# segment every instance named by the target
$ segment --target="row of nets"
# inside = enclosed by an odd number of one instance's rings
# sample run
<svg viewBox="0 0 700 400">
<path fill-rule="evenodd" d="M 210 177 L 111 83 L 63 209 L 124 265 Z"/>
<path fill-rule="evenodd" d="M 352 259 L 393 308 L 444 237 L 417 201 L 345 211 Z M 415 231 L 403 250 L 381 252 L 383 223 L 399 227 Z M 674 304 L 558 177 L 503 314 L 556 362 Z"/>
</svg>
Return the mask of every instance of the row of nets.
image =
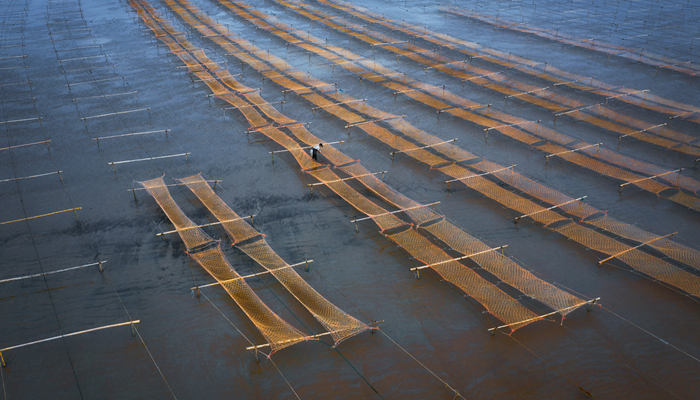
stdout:
<svg viewBox="0 0 700 400">
<path fill-rule="evenodd" d="M 615 56 L 627 58 L 636 62 L 644 63 L 657 68 L 663 68 L 686 74 L 693 76 L 697 76 L 700 72 L 698 69 L 686 63 L 675 60 L 662 56 L 625 47 L 587 39 L 583 39 L 568 37 L 558 32 L 554 32 L 541 28 L 527 26 L 520 23 L 508 22 L 494 17 L 482 15 L 469 10 L 452 8 L 447 10 L 448 12 L 480 21 L 501 28 L 531 34 L 543 38 Z"/>
<path fill-rule="evenodd" d="M 188 255 L 194 260 L 218 282 L 252 322 L 271 346 L 272 353 L 305 340 L 308 336 L 284 320 L 270 309 L 255 293 L 241 276 L 234 269 L 225 257 L 219 244 L 214 242 L 202 229 L 197 227 L 183 212 L 173 199 L 162 177 L 140 182 L 140 183 L 154 199 L 175 227 L 188 250 Z M 133 1 L 132 5 L 137 10 L 144 21 L 148 24 L 149 16 Z"/>
<path fill-rule="evenodd" d="M 279 3 L 287 6 L 309 18 L 364 41 L 373 46 L 382 43 L 400 43 L 400 45 L 386 45 L 382 48 L 454 77 L 488 88 L 504 95 L 517 98 L 556 113 L 581 108 L 586 110 L 566 114 L 574 118 L 622 135 L 627 135 L 663 147 L 695 156 L 700 155 L 700 149 L 693 145 L 694 137 L 659 126 L 651 128 L 653 124 L 614 112 L 601 104 L 596 107 L 585 107 L 586 104 L 554 92 L 555 86 L 542 88 L 507 78 L 503 74 L 462 61 L 456 60 L 410 43 L 403 43 L 394 37 L 386 35 L 336 17 L 331 20 L 329 15 L 308 5 L 293 4 L 280 0 Z M 607 118 L 606 120 L 589 114 L 595 114 Z"/>
<path fill-rule="evenodd" d="M 539 319 L 537 314 L 472 269 L 457 261 L 413 227 L 361 194 L 327 166 L 314 161 L 307 152 L 303 151 L 297 140 L 307 143 L 318 143 L 322 141 L 313 135 L 300 124 L 288 126 L 298 140 L 292 139 L 275 126 L 269 125 L 257 129 L 262 133 L 288 150 L 303 169 L 316 178 L 358 210 L 369 216 L 387 236 L 415 258 L 429 264 L 440 263 L 432 267 L 448 281 L 454 284 L 478 301 L 497 318 L 513 330 Z M 490 260 L 484 259 L 479 261 L 493 270 L 496 276 L 503 275 L 516 290 L 521 288 L 525 293 L 564 315 L 587 302 L 539 279 L 503 256 L 507 260 L 500 263 L 523 271 L 520 275 L 509 275 L 509 270 Z M 224 221 L 235 218 L 232 213 L 205 191 L 211 190 L 199 185 L 194 191 L 213 213 Z M 256 243 L 247 249 L 254 258 L 274 266 L 276 261 L 258 253 L 261 241 L 250 239 L 250 244 Z M 193 16 L 178 4 L 184 4 L 188 10 L 197 12 L 189 3 L 168 1 L 169 5 L 176 14 Z M 324 146 L 324 155 L 338 161 L 346 161 L 351 159 L 329 146 Z M 464 237 L 466 242 L 477 243 L 484 248 L 488 247 L 455 227 L 451 234 Z M 281 115 L 268 109 L 266 114 L 275 124 L 280 122 L 275 119 Z M 201 177 L 185 178 L 182 182 L 194 187 L 193 179 L 200 181 Z M 258 113 L 253 107 L 248 107 L 246 113 Z M 384 194 L 394 193 L 393 189 L 385 187 Z M 211 61 L 201 58 L 199 62 L 203 65 Z M 178 35 L 177 42 L 188 43 Z M 234 239 L 237 233 L 230 227 Z M 239 105 L 239 110 L 243 113 L 243 107 Z M 203 57 L 200 53 L 195 57 Z M 228 97 L 218 96 L 223 99 Z"/>
<path fill-rule="evenodd" d="M 440 112 L 445 112 L 488 129 L 493 129 L 545 152 L 556 154 L 587 146 L 587 142 L 579 141 L 534 123 L 492 110 L 486 111 L 468 111 L 474 104 L 441 88 L 424 83 L 408 82 L 411 86 L 394 81 L 394 73 L 378 74 L 367 71 L 359 75 L 367 78 L 371 75 L 374 81 L 434 108 Z M 580 166 L 610 177 L 628 182 L 633 181 L 635 186 L 656 194 L 663 192 L 665 198 L 693 209 L 700 209 L 700 199 L 683 191 L 673 190 L 673 186 L 649 183 L 651 179 L 638 181 L 646 177 L 624 170 L 629 169 L 634 170 L 644 164 L 649 169 L 659 168 L 640 161 L 628 163 L 629 157 L 619 155 L 611 151 L 598 151 L 587 149 L 574 154 L 566 153 L 561 158 Z M 241 2 L 234 4 L 227 0 L 219 0 L 222 4 L 241 17 L 248 20 L 257 26 L 275 34 L 281 30 L 294 33 L 297 38 L 316 44 L 305 49 L 312 51 L 323 46 L 342 56 L 329 59 L 334 63 L 350 70 L 349 65 L 357 66 L 349 60 L 360 57 L 355 55 L 349 58 L 347 50 L 339 51 L 337 47 L 323 44 L 321 40 L 310 35 L 304 34 L 280 23 L 270 24 L 266 15 Z M 697 181 L 689 177 L 682 177 L 676 172 L 658 178 L 659 181 L 664 180 L 694 193 L 698 187 Z M 456 108 L 421 92 L 426 92 L 452 103 L 458 100 Z M 376 64 L 367 62 L 366 66 L 376 69 Z M 328 57 L 324 52 L 316 52 L 321 56 Z M 609 164 L 620 164 L 619 168 Z"/>
<path fill-rule="evenodd" d="M 444 48 L 462 53 L 469 59 L 477 58 L 488 63 L 521 72 L 559 86 L 565 86 L 576 90 L 595 94 L 605 97 L 614 97 L 620 101 L 674 117 L 681 116 L 696 123 L 700 123 L 700 118 L 696 115 L 700 110 L 697 106 L 682 103 L 637 90 L 611 85 L 592 78 L 561 70 L 546 63 L 537 62 L 526 58 L 507 53 L 473 42 L 461 39 L 442 33 L 431 31 L 404 21 L 396 21 L 377 14 L 354 4 L 337 0 L 316 0 L 371 24 L 376 24 L 417 39 L 421 39 Z"/>
<path fill-rule="evenodd" d="M 314 289 L 271 248 L 263 236 L 258 233 L 248 222 L 236 213 L 216 194 L 205 180 L 200 174 L 180 179 L 215 217 L 219 221 L 237 248 L 244 252 L 262 266 L 290 292 L 326 329 L 331 335 L 336 345 L 345 340 L 369 328 L 367 325 L 346 313 L 322 296 Z"/>
<path fill-rule="evenodd" d="M 582 220 L 603 212 L 581 202 L 573 202 L 570 197 L 527 178 L 511 169 L 506 171 L 500 165 L 484 160 L 469 164 L 469 167 L 483 173 L 501 170 L 493 175 L 503 182 L 545 203 L 555 205 L 565 203 L 560 209 Z M 553 211 L 545 211 L 541 206 L 520 196 L 515 196 L 487 179 L 475 177 L 463 182 L 472 188 L 510 208 L 526 214 L 537 212 L 533 219 L 546 225 L 567 219 Z M 311 94 L 301 96 L 332 114 L 348 122 L 354 122 L 364 118 L 348 110 L 339 103 L 374 118 L 386 118 L 389 114 L 375 109 L 348 96 L 337 93 L 328 93 L 327 96 L 338 102 L 338 104 L 318 94 Z M 643 243 L 656 236 L 631 225 L 614 220 L 606 215 L 591 218 L 587 223 L 624 238 L 633 240 Z M 648 245 L 681 262 L 695 268 L 700 268 L 700 252 L 668 240 L 663 240 Z M 374 124 L 365 124 L 359 128 L 395 149 L 401 151 L 415 149 L 415 145 Z M 395 129 L 422 145 L 432 145 L 442 140 L 415 128 L 402 119 L 393 119 L 387 122 Z M 444 143 L 431 148 L 452 161 L 479 160 L 475 156 L 452 144 Z M 445 164 L 446 160 L 426 150 L 410 151 L 410 156 L 431 166 Z M 471 172 L 461 165 L 451 164 L 439 169 L 453 178 L 469 176 Z"/>
</svg>

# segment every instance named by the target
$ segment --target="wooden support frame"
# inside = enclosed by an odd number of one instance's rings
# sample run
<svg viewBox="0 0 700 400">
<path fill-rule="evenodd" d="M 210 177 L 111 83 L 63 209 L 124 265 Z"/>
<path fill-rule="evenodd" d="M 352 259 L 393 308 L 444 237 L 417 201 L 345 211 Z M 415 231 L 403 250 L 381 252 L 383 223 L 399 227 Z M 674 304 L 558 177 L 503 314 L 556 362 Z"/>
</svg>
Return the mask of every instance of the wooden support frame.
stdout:
<svg viewBox="0 0 700 400">
<path fill-rule="evenodd" d="M 60 339 L 108 329 L 124 326 L 131 326 L 133 332 L 135 325 L 140 323 L 140 320 L 133 320 L 124 322 L 101 326 L 83 330 L 69 333 L 29 342 L 0 349 L 0 360 L 5 368 L 6 364 L 2 354 L 8 351 L 17 349 L 37 344 L 53 341 Z"/>
<path fill-rule="evenodd" d="M 401 150 L 393 151 L 389 153 L 392 157 L 392 161 L 394 159 L 396 154 L 402 153 L 406 153 L 415 151 L 423 149 L 430 148 L 444 144 L 450 143 L 454 142 L 458 140 L 457 138 L 453 138 L 453 139 L 448 140 L 429 145 L 426 145 L 406 150 Z"/>
<path fill-rule="evenodd" d="M 13 223 L 37 219 L 45 217 L 64 213 L 69 212 L 74 212 L 77 219 L 77 211 L 82 210 L 82 206 L 53 212 L 32 216 L 8 221 L 0 222 L 0 225 L 12 224 Z"/>
<path fill-rule="evenodd" d="M 421 208 L 427 207 L 431 207 L 437 205 L 441 203 L 440 201 L 436 201 L 430 203 L 406 208 L 393 211 L 389 212 L 382 213 L 365 217 L 358 218 L 350 220 L 351 223 L 355 223 L 360 222 L 384 215 L 389 215 Z"/>
<path fill-rule="evenodd" d="M 513 326 L 536 321 L 541 320 L 545 318 L 562 312 L 571 310 L 587 305 L 592 305 L 598 302 L 602 298 L 598 297 L 572 306 L 567 307 L 544 314 L 539 316 L 516 322 L 502 325 L 488 329 L 488 332 L 492 334 L 501 329 L 508 328 Z M 562 325 L 563 323 L 563 317 L 562 319 Z"/>
<path fill-rule="evenodd" d="M 42 277 L 59 273 L 96 266 L 98 267 L 98 270 L 101 274 L 104 270 L 104 264 L 108 262 L 108 260 L 101 260 L 96 262 L 70 267 L 60 269 L 46 272 L 15 277 L 3 279 L 0 280 L 0 284 L 17 281 L 35 278 Z"/>
<path fill-rule="evenodd" d="M 618 257 L 626 253 L 634 250 L 659 240 L 668 238 L 674 236 L 679 232 L 672 232 L 674 233 L 667 234 L 644 242 L 638 245 L 631 247 L 630 248 L 615 254 L 604 259 L 599 261 L 598 264 L 599 266 L 606 262 Z"/>
<path fill-rule="evenodd" d="M 492 171 L 476 174 L 465 176 L 465 177 L 449 179 L 444 181 L 448 186 L 448 189 L 450 184 L 450 183 L 458 181 L 463 181 L 468 179 L 490 175 L 499 172 L 507 170 L 514 168 L 518 164 L 513 164 L 509 166 L 497 169 Z"/>
<path fill-rule="evenodd" d="M 583 199 L 587 198 L 587 195 L 574 199 L 555 205 L 545 208 L 529 213 L 518 216 L 513 219 L 514 223 L 519 222 L 522 218 L 530 217 L 537 214 L 555 209 L 578 201 L 582 201 Z"/>
<path fill-rule="evenodd" d="M 185 153 L 181 153 L 168 155 L 149 157 L 144 158 L 127 160 L 115 161 L 108 162 L 107 164 L 111 166 L 114 172 L 116 172 L 115 166 L 117 165 L 145 161 L 150 161 L 154 160 L 171 158 L 180 157 L 185 157 L 188 161 L 191 154 L 189 151 Z"/>
<path fill-rule="evenodd" d="M 427 264 L 422 266 L 416 267 L 411 268 L 410 271 L 415 271 L 417 280 L 419 279 L 421 270 L 449 263 L 471 258 L 475 256 L 481 255 L 500 250 L 502 255 L 504 249 L 510 246 L 506 244 L 498 247 L 492 248 L 474 253 L 435 263 Z"/>
<path fill-rule="evenodd" d="M 361 178 L 363 177 L 372 176 L 380 174 L 382 175 L 382 182 L 384 179 L 385 174 L 389 172 L 386 170 L 372 173 L 363 174 L 352 176 L 345 178 L 337 179 L 329 181 L 312 183 L 307 185 L 312 193 L 313 187 L 317 186 L 326 185 L 330 183 L 344 182 L 344 181 Z"/>
<path fill-rule="evenodd" d="M 545 161 L 547 161 L 552 157 L 559 156 L 563 154 L 571 153 L 584 150 L 589 148 L 596 147 L 596 151 L 599 151 L 601 145 L 603 145 L 603 142 L 587 145 L 574 149 L 564 151 L 550 154 L 543 156 L 545 157 Z"/>
<path fill-rule="evenodd" d="M 618 191 L 620 191 L 621 192 L 624 187 L 629 185 L 638 183 L 643 181 L 652 179 L 665 176 L 671 174 L 675 173 L 679 173 L 683 171 L 685 169 L 683 168 L 678 168 L 678 169 L 651 176 L 637 179 L 623 183 L 618 186 Z"/>
<path fill-rule="evenodd" d="M 241 221 L 241 220 L 250 219 L 252 224 L 254 218 L 258 214 L 253 214 L 248 216 L 231 219 L 204 224 L 188 227 L 157 233 L 155 236 L 159 236 L 158 237 L 167 235 L 200 228 L 204 227 L 220 225 L 230 222 Z"/>
<path fill-rule="evenodd" d="M 264 275 L 270 274 L 281 270 L 292 269 L 304 265 L 307 272 L 310 268 L 310 264 L 315 261 L 312 259 L 308 259 L 301 262 L 274 269 L 242 276 L 235 278 L 230 279 L 192 287 L 190 290 L 195 292 L 196 295 L 199 296 L 199 290 L 203 288 L 225 284 L 230 282 L 234 282 L 239 280 L 243 280 Z"/>
<path fill-rule="evenodd" d="M 58 171 L 51 172 L 20 177 L 4 179 L 0 180 L 0 183 L 10 182 L 17 181 L 32 179 L 46 176 L 57 175 L 59 176 L 59 180 L 63 183 L 63 180 L 62 175 L 63 171 L 62 170 L 58 170 Z"/>
</svg>

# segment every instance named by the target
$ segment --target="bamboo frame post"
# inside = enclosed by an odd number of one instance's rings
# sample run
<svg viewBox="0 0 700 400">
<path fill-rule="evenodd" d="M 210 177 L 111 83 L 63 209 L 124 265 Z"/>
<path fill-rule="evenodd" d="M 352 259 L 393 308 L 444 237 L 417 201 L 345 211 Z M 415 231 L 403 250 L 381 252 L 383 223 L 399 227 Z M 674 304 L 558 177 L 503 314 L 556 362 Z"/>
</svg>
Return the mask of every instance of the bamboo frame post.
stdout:
<svg viewBox="0 0 700 400">
<path fill-rule="evenodd" d="M 131 324 L 130 323 L 132 337 L 135 337 L 137 333 L 136 330 L 135 323 L 134 325 L 133 320 Z"/>
<path fill-rule="evenodd" d="M 103 273 L 104 271 L 103 263 L 102 261 L 98 261 L 98 269 L 100 273 Z"/>
<path fill-rule="evenodd" d="M 3 368 L 6 368 L 7 366 L 7 365 L 3 356 L 2 352 L 0 352 L 0 363 Z"/>
</svg>

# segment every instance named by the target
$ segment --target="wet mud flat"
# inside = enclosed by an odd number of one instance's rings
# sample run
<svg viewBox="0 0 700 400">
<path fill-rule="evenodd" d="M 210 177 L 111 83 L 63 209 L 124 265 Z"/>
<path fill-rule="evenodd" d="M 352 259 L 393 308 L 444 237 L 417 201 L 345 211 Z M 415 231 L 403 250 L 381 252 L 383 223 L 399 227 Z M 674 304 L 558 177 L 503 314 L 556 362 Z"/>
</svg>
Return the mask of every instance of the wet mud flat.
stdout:
<svg viewBox="0 0 700 400">
<path fill-rule="evenodd" d="M 0 221 L 27 220 L 0 225 L 0 280 L 102 262 L 80 269 L 0 284 L 0 348 L 115 323 L 138 320 L 136 333 L 127 325 L 3 352 L 3 398 L 295 398 L 453 398 L 444 381 L 466 398 L 691 398 L 699 383 L 698 298 L 658 282 L 617 261 L 597 266 L 604 257 L 528 219 L 513 224 L 518 213 L 464 186 L 443 184 L 446 178 L 404 154 L 390 155 L 392 148 L 320 110 L 234 58 L 183 20 L 163 0 L 148 3 L 192 43 L 289 118 L 309 123 L 308 130 L 325 141 L 345 141 L 336 147 L 372 171 L 387 171 L 385 183 L 420 203 L 441 202 L 434 209 L 455 225 L 492 247 L 508 244 L 506 254 L 541 279 L 585 299 L 600 297 L 602 307 L 576 309 L 563 320 L 555 315 L 507 334 L 489 335 L 487 329 L 501 324 L 479 302 L 428 269 L 418 279 L 408 269 L 423 265 L 381 234 L 372 221 L 350 223 L 362 215 L 328 188 L 306 186 L 316 181 L 287 153 L 269 154 L 283 147 L 258 132 L 248 133 L 249 123 L 183 68 L 183 63 L 149 31 L 128 1 L 37 1 L 4 2 L 0 40 L 1 129 L 0 180 Z M 137 182 L 165 175 L 166 183 L 201 172 L 206 179 L 220 180 L 214 191 L 241 216 L 255 214 L 254 227 L 288 264 L 313 259 L 311 269 L 297 271 L 315 289 L 342 310 L 364 322 L 381 321 L 379 333 L 364 332 L 333 348 L 329 338 L 297 344 L 259 361 L 245 347 L 265 340 L 233 300 L 219 287 L 204 288 L 197 298 L 189 288 L 213 281 L 189 256 L 177 235 L 158 237 L 154 234 L 174 229 L 160 208 Z M 342 94 L 366 100 L 373 107 L 402 116 L 416 127 L 491 161 L 516 167 L 520 173 L 575 198 L 586 195 L 587 203 L 617 219 L 658 235 L 676 232 L 673 241 L 698 249 L 698 212 L 633 186 L 618 192 L 618 181 L 559 159 L 544 160 L 543 153 L 501 134 L 484 135 L 483 128 L 392 92 L 254 26 L 214 0 L 198 0 L 191 3 L 230 31 L 314 78 L 334 83 Z M 699 107 L 698 78 L 529 36 L 440 11 L 454 3 L 357 1 L 358 5 L 397 21 L 404 21 L 619 86 L 637 89 Z M 669 170 L 684 167 L 683 176 L 700 180 L 692 156 L 641 141 L 624 140 L 618 146 L 615 133 L 569 118 L 553 119 L 550 111 L 442 73 L 314 21 L 275 1 L 251 2 L 256 9 L 302 31 L 414 78 L 522 119 L 539 120 L 543 126 Z M 619 28 L 605 40 L 686 61 L 698 59 L 691 41 L 693 21 L 679 12 L 661 15 L 686 34 L 673 36 L 659 23 Z M 311 335 L 325 330 L 270 274 L 247 280 L 257 295 L 283 319 Z M 566 11 L 564 4 L 537 0 L 537 8 L 503 7 L 476 1 L 457 5 L 508 20 L 565 32 L 564 20 L 544 17 L 548 10 Z M 697 138 L 697 123 L 611 101 L 614 110 L 649 122 L 668 121 L 672 129 Z M 206 227 L 240 275 L 259 273 L 263 269 L 234 246 L 220 226 Z M 216 222 L 195 196 L 182 185 L 168 189 L 179 206 L 197 225 Z M 561 88 L 555 92 L 588 104 L 601 103 L 601 96 Z M 362 25 L 368 22 L 318 2 L 308 3 L 324 12 Z M 583 4 L 571 2 L 571 14 L 585 20 L 608 11 L 603 4 L 587 15 Z M 513 72 L 512 78 L 533 85 L 548 85 L 525 74 Z M 373 23 L 368 28 L 408 41 L 406 36 Z M 697 7 L 680 2 L 672 6 L 693 16 Z M 640 12 L 657 10 L 655 2 L 637 2 Z M 573 28 L 565 33 L 582 38 L 591 32 Z M 600 19 L 600 32 L 620 20 Z M 645 34 L 650 38 L 642 43 L 622 39 Z M 352 184 L 374 201 L 383 201 L 359 185 Z M 458 59 L 459 53 L 441 50 L 444 55 Z"/>
</svg>

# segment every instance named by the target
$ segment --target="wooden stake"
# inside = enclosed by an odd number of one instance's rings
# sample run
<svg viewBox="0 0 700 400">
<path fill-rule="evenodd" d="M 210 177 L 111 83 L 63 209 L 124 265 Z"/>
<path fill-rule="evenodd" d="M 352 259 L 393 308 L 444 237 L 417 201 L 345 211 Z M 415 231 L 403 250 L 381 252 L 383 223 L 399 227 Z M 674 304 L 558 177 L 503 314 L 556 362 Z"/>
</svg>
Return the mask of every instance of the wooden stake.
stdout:
<svg viewBox="0 0 700 400">
<path fill-rule="evenodd" d="M 587 198 L 587 196 L 583 196 L 578 198 L 567 201 L 563 203 L 539 210 L 530 213 L 515 217 L 514 219 L 514 223 L 517 223 L 520 219 L 528 217 L 547 211 L 564 206 L 565 205 L 573 203 L 577 201 L 580 201 L 586 198 Z"/>
<path fill-rule="evenodd" d="M 63 213 L 68 212 L 75 212 L 82 209 L 82 207 L 77 207 L 75 208 L 67 209 L 39 215 L 23 218 L 8 221 L 0 222 L 0 225 L 2 225 L 25 221 L 36 219 L 44 217 Z"/>
<path fill-rule="evenodd" d="M 428 204 L 420 205 L 389 212 L 382 213 L 365 217 L 354 219 L 349 222 L 355 223 L 371 219 L 377 217 L 385 215 L 389 215 L 421 208 L 434 206 L 435 205 L 440 204 L 440 201 L 436 201 Z"/>
<path fill-rule="evenodd" d="M 598 265 L 601 265 L 606 262 L 610 260 L 618 257 L 621 255 L 631 251 L 659 240 L 674 236 L 679 232 L 674 232 L 669 234 L 661 236 L 658 237 L 642 243 L 638 245 L 625 250 L 608 257 L 598 262 Z"/>
<path fill-rule="evenodd" d="M 208 284 L 195 286 L 190 289 L 194 291 L 194 290 L 198 291 L 199 289 L 218 285 L 222 285 L 228 283 L 251 278 L 276 272 L 282 270 L 293 268 L 304 265 L 308 272 L 309 264 L 314 262 L 313 258 L 305 260 L 305 261 L 290 265 L 278 268 L 257 273 L 255 273 L 226 280 L 215 282 Z"/>
</svg>

